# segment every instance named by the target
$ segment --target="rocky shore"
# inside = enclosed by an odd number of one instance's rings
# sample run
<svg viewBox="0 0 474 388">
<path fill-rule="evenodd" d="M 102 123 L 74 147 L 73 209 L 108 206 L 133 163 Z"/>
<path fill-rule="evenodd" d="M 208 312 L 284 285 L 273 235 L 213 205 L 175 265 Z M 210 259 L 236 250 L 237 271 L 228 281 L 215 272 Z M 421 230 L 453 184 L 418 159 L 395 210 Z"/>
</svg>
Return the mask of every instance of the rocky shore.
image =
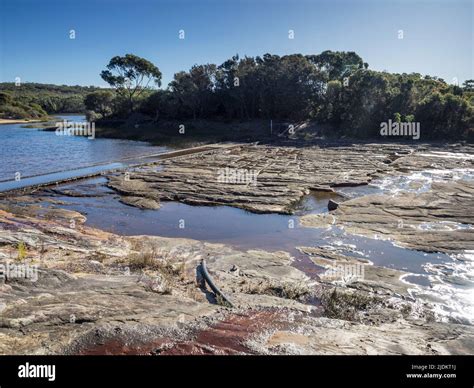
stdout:
<svg viewBox="0 0 474 388">
<path fill-rule="evenodd" d="M 474 222 L 474 216 L 471 209 L 474 209 L 474 181 L 459 181 L 457 182 L 437 182 L 433 183 L 430 191 L 421 193 L 405 193 L 378 195 L 370 195 L 354 199 L 341 203 L 338 208 L 329 214 L 319 215 L 309 215 L 302 217 L 302 224 L 306 226 L 323 227 L 331 225 L 341 225 L 350 233 L 385 239 L 390 239 L 407 248 L 431 252 L 457 252 L 474 249 L 474 230 L 471 226 Z"/>
<path fill-rule="evenodd" d="M 275 212 L 291 214 L 296 203 L 311 190 L 318 191 L 332 191 L 336 188 L 365 185 L 377 177 L 404 174 L 429 168 L 457 169 L 462 168 L 472 168 L 474 159 L 458 159 L 440 158 L 438 154 L 429 153 L 424 146 L 410 147 L 405 145 L 375 144 L 364 145 L 295 147 L 289 146 L 281 147 L 257 145 L 237 145 L 231 148 L 192 155 L 152 164 L 109 177 L 109 186 L 123 195 L 123 200 L 133 205 L 137 198 L 146 199 L 150 204 L 149 208 L 154 208 L 159 201 L 178 201 L 194 205 L 228 205 L 259 213 Z M 226 168 L 235 173 L 254 172 L 255 178 L 241 184 L 236 184 L 229 177 L 228 181 L 219 178 Z M 465 146 L 461 151 L 472 152 L 471 148 Z M 144 199 L 138 206 L 146 207 Z"/>
<path fill-rule="evenodd" d="M 180 238 L 152 236 L 123 236 L 86 226 L 86 215 L 63 208 L 61 202 L 38 192 L 30 195 L 4 196 L 0 201 L 0 261 L 3 265 L 28 266 L 36 271 L 37 281 L 21 276 L 4 276 L 0 283 L 0 354 L 406 354 L 472 354 L 474 350 L 474 326 L 438 320 L 430 305 L 414 298 L 407 283 L 403 281 L 404 271 L 372 265 L 368 260 L 345 255 L 319 246 L 294 247 L 317 267 L 317 277 L 296 265 L 291 254 L 285 251 L 239 250 L 227 245 Z M 446 158 L 425 146 L 367 144 L 355 146 L 325 147 L 285 147 L 241 145 L 163 161 L 108 176 L 108 186 L 117 191 L 126 205 L 156 210 L 163 201 L 176 201 L 196 205 L 227 205 L 258 213 L 272 212 L 290 214 L 303 196 L 313 190 L 332 191 L 339 187 L 365 185 L 374 179 L 429 169 L 451 170 L 472 168 L 472 151 L 467 147 L 454 148 L 466 157 Z M 370 195 L 341 202 L 330 213 L 304 215 L 300 221 L 307 227 L 325 227 L 336 224 L 351 233 L 389 238 L 411 249 L 454 253 L 474 248 L 472 229 L 450 227 L 454 225 L 472 225 L 473 185 L 468 180 L 435 183 L 425 192 Z M 363 266 L 364 277 L 341 283 L 323 276 L 325 270 L 346 264 Z M 217 180 L 218 169 L 256 170 L 256 186 Z M 202 259 L 216 283 L 232 302 L 232 309 L 203 282 L 201 271 Z M 448 228 L 436 229 L 441 221 L 449 221 Z"/>
</svg>

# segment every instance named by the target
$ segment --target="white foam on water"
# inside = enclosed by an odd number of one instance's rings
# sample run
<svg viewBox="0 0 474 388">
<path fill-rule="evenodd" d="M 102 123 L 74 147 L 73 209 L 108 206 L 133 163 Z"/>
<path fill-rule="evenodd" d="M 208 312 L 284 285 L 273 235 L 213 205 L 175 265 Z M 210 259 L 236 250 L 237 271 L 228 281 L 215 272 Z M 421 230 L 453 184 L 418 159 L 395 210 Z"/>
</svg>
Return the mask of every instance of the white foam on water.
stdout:
<svg viewBox="0 0 474 388">
<path fill-rule="evenodd" d="M 470 180 L 474 179 L 474 169 L 466 168 L 444 170 L 440 169 L 430 169 L 419 172 L 415 172 L 408 175 L 404 175 L 388 176 L 384 178 L 375 180 L 368 185 L 379 189 L 381 193 L 386 193 L 394 195 L 403 192 L 423 193 L 429 190 L 433 182 L 441 182 L 461 180 Z"/>
<path fill-rule="evenodd" d="M 470 154 L 462 153 L 458 153 L 439 151 L 432 151 L 428 153 L 422 153 L 418 154 L 419 156 L 430 157 L 446 158 L 451 159 L 470 160 L 474 160 L 474 155 Z"/>
<path fill-rule="evenodd" d="M 418 224 L 417 228 L 424 231 L 446 231 L 467 230 L 474 229 L 474 225 L 460 223 L 449 221 L 440 221 L 438 222 L 425 222 Z"/>
<path fill-rule="evenodd" d="M 425 300 L 433 304 L 435 312 L 442 321 L 450 320 L 466 324 L 474 324 L 474 254 L 467 250 L 465 253 L 451 256 L 452 262 L 436 263 L 428 263 L 424 265 L 424 269 L 429 275 L 430 283 L 430 287 L 416 287 L 413 291 L 413 295 L 418 298 Z"/>
<path fill-rule="evenodd" d="M 348 248 L 352 250 L 358 247 L 355 246 L 357 245 L 346 243 L 344 243 L 344 242 L 340 240 L 337 240 L 333 242 L 333 246 L 334 245 L 338 247 L 344 247 Z"/>
</svg>

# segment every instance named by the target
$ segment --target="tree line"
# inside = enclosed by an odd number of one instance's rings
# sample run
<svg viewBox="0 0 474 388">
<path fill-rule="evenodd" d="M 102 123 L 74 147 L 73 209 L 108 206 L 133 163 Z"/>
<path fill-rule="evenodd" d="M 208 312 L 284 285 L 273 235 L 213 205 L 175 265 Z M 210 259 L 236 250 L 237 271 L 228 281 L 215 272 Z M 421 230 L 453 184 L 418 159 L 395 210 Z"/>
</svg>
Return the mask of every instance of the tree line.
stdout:
<svg viewBox="0 0 474 388">
<path fill-rule="evenodd" d="M 177 72 L 166 89 L 150 90 L 150 84 L 161 85 L 161 73 L 155 65 L 148 61 L 130 54 L 123 57 L 114 57 L 101 75 L 111 86 L 114 91 L 99 91 L 86 96 L 85 106 L 99 118 L 122 118 L 139 113 L 153 120 L 167 119 L 182 120 L 190 119 L 235 120 L 269 119 L 292 121 L 310 120 L 330 126 L 336 135 L 348 135 L 358 137 L 372 137 L 378 135 L 381 122 L 391 119 L 397 121 L 420 122 L 423 129 L 423 139 L 452 139 L 472 136 L 474 129 L 474 80 L 465 81 L 461 86 L 450 84 L 437 77 L 423 76 L 417 73 L 399 74 L 370 70 L 368 65 L 356 52 L 341 52 L 325 51 L 317 55 L 305 55 L 297 54 L 281 56 L 268 54 L 254 57 L 240 57 L 236 55 L 219 65 L 211 64 L 194 65 L 190 70 Z"/>
<path fill-rule="evenodd" d="M 421 123 L 422 139 L 453 139 L 472 138 L 474 133 L 474 80 L 467 80 L 461 85 L 451 84 L 442 79 L 414 73 L 395 74 L 384 71 L 373 71 L 356 52 L 341 52 L 325 51 L 317 55 L 294 54 L 281 56 L 269 54 L 253 57 L 236 55 L 220 64 L 196 64 L 187 71 L 178 71 L 165 89 L 160 88 L 162 75 L 158 67 L 146 59 L 131 54 L 113 57 L 100 76 L 110 85 L 110 89 L 46 85 L 44 91 L 31 83 L 22 93 L 15 89 L 0 93 L 0 116 L 5 105 L 19 103 L 39 108 L 48 113 L 86 111 L 90 119 L 113 121 L 137 119 L 146 121 L 203 119 L 207 120 L 244 121 L 258 119 L 297 122 L 310 120 L 328 127 L 335 136 L 373 137 L 378 135 L 381 122 L 389 120 Z"/>
</svg>

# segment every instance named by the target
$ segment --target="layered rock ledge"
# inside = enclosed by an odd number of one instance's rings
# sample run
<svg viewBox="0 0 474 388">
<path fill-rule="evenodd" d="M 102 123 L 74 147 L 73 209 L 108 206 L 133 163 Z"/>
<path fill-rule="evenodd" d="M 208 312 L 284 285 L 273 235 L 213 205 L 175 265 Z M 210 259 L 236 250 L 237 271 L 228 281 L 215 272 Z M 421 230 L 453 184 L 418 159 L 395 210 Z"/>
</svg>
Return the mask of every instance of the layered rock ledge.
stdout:
<svg viewBox="0 0 474 388">
<path fill-rule="evenodd" d="M 349 147 L 336 149 L 257 146 L 241 145 L 243 146 L 183 157 L 146 166 L 121 174 L 110 176 L 108 185 L 122 194 L 128 204 L 134 204 L 127 197 L 143 197 L 151 201 L 177 201 L 194 205 L 225 205 L 237 207 L 257 213 L 292 213 L 294 205 L 311 190 L 331 191 L 334 186 L 353 186 L 367 184 L 373 175 L 390 169 L 384 161 L 388 158 L 389 150 L 380 151 L 376 146 L 368 146 L 362 149 Z M 241 172 L 244 182 L 239 182 L 234 174 Z M 244 181 L 249 174 L 252 178 Z"/>
<path fill-rule="evenodd" d="M 407 284 L 400 279 L 407 273 L 393 269 L 374 266 L 364 260 L 342 255 L 320 247 L 305 246 L 297 248 L 320 268 L 331 268 L 334 263 L 364 266 L 365 278 L 342 285 L 320 278 L 315 280 L 296 267 L 290 253 L 259 250 L 242 251 L 223 244 L 212 244 L 189 239 L 142 236 L 125 237 L 86 226 L 84 214 L 42 204 L 42 200 L 55 200 L 39 196 L 3 198 L 0 203 L 0 264 L 37 266 L 37 280 L 12 276 L 0 280 L 0 354 L 440 354 L 473 354 L 474 327 L 451 322 L 436 322 L 429 305 L 421 305 L 411 297 Z M 123 203 L 142 208 L 157 209 L 162 201 L 178 201 L 190 204 L 232 206 L 258 213 L 292 213 L 297 202 L 311 190 L 332 191 L 335 187 L 364 185 L 376 178 L 407 174 L 428 169 L 472 169 L 472 153 L 469 147 L 460 148 L 465 154 L 453 157 L 421 146 L 367 144 L 319 147 L 234 146 L 160 162 L 110 176 L 108 185 L 120 193 Z M 473 185 L 470 181 L 434 182 L 426 192 L 372 195 L 341 202 L 330 214 L 302 216 L 304 226 L 321 227 L 339 225 L 351 233 L 389 238 L 408 248 L 453 253 L 473 248 L 472 221 Z M 231 309 L 202 283 L 199 267 L 204 258 L 215 281 L 236 307 Z M 219 171 L 225 168 L 255 172 L 256 184 L 237 184 L 219 179 Z M 59 186 L 55 191 L 63 195 L 81 196 L 81 190 L 65 192 Z"/>
<path fill-rule="evenodd" d="M 472 148 L 466 146 L 457 148 L 465 151 L 460 158 L 448 158 L 442 152 L 432 151 L 430 147 L 393 144 L 361 144 L 320 147 L 286 147 L 255 145 L 244 145 L 218 149 L 151 164 L 118 174 L 109 176 L 109 186 L 120 193 L 124 203 L 144 208 L 156 208 L 160 201 L 177 201 L 193 205 L 224 205 L 236 207 L 257 213 L 279 213 L 290 214 L 294 212 L 294 205 L 312 190 L 333 191 L 336 187 L 366 185 L 375 178 L 405 174 L 426 169 L 451 169 L 473 168 Z"/>
<path fill-rule="evenodd" d="M 471 352 L 474 329 L 470 326 L 432 322 L 429 317 L 422 314 L 410 314 L 412 302 L 405 299 L 393 273 L 376 273 L 375 278 L 350 289 L 337 287 L 337 292 L 332 284 L 316 283 L 292 265 L 292 258 L 287 252 L 239 251 L 222 244 L 210 244 L 192 240 L 144 236 L 124 237 L 87 227 L 81 214 L 63 209 L 47 209 L 36 205 L 16 206 L 2 204 L 0 212 L 0 261 L 4 264 L 12 260 L 17 264 L 38 265 L 37 280 L 9 277 L 0 286 L 0 354 L 403 354 L 462 354 Z M 228 309 L 202 284 L 196 270 L 204 257 L 215 280 L 232 300 L 236 308 Z M 335 257 L 315 248 L 300 248 L 320 264 L 325 260 L 349 260 Z M 18 252 L 20 243 L 25 243 L 26 258 L 20 258 Z M 377 280 L 383 274 L 383 285 Z M 316 297 L 321 303 L 311 302 Z"/>
<path fill-rule="evenodd" d="M 342 227 L 349 233 L 392 240 L 404 247 L 429 252 L 444 252 L 451 253 L 474 249 L 474 214 L 472 210 L 474 206 L 474 181 L 453 181 L 449 182 L 434 182 L 429 191 L 421 193 L 407 193 L 370 195 L 346 201 L 340 204 L 338 208 L 328 214 L 317 214 L 302 216 L 301 224 L 308 227 L 326 227 L 330 225 L 337 225 Z"/>
</svg>

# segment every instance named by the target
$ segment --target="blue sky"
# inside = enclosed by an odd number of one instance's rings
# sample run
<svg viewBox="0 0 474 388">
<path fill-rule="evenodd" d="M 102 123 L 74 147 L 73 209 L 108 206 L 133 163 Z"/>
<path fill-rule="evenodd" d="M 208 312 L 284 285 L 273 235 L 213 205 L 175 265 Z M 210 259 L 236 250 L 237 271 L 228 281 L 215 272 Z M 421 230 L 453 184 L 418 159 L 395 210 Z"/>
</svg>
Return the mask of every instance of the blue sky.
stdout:
<svg viewBox="0 0 474 388">
<path fill-rule="evenodd" d="M 315 54 L 328 49 L 333 50 L 356 51 L 369 65 L 371 69 L 395 72 L 414 72 L 440 76 L 450 83 L 455 76 L 460 82 L 474 77 L 473 38 L 473 0 L 373 0 L 192 0 L 0 0 L 0 81 L 13 81 L 18 76 L 22 81 L 76 85 L 106 85 L 99 75 L 112 56 L 133 53 L 154 62 L 163 73 L 163 85 L 167 85 L 175 72 L 188 69 L 195 63 L 220 63 L 235 54 L 256 56 L 267 52 L 280 55 L 294 53 Z M 185 40 L 178 39 L 178 32 L 182 28 L 185 32 Z M 77 37 L 71 41 L 68 33 L 73 28 Z M 288 39 L 289 29 L 295 30 L 294 40 Z M 403 39 L 398 39 L 398 30 L 403 30 Z"/>
</svg>

